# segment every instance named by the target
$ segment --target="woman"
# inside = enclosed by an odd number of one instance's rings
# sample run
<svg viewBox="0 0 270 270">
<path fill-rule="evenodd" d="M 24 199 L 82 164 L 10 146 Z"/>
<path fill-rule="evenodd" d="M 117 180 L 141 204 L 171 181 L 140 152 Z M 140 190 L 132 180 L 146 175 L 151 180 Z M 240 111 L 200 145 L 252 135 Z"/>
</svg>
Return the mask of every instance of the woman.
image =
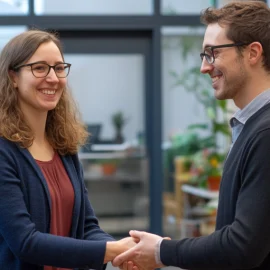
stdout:
<svg viewBox="0 0 270 270">
<path fill-rule="evenodd" d="M 66 269 L 92 268 L 101 269 L 104 263 L 110 261 L 118 254 L 135 245 L 130 237 L 117 241 L 100 229 L 96 218 L 88 198 L 88 194 L 84 185 L 82 168 L 78 159 L 77 152 L 78 146 L 83 144 L 87 136 L 84 126 L 79 122 L 76 109 L 67 88 L 67 78 L 71 64 L 65 63 L 59 40 L 54 34 L 36 30 L 30 30 L 15 37 L 5 46 L 0 56 L 0 190 L 0 269 L 25 270 L 55 270 L 59 267 Z"/>
</svg>

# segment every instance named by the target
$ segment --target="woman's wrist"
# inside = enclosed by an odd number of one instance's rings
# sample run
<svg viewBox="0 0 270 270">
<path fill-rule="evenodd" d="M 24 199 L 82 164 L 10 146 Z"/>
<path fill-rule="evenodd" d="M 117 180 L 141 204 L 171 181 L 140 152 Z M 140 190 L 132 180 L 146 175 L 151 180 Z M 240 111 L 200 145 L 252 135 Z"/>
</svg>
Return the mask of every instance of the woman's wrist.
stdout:
<svg viewBox="0 0 270 270">
<path fill-rule="evenodd" d="M 120 246 L 118 242 L 119 241 L 108 241 L 110 242 L 106 242 L 106 250 L 104 258 L 104 263 L 106 263 L 113 260 L 117 255 L 121 253 Z"/>
</svg>

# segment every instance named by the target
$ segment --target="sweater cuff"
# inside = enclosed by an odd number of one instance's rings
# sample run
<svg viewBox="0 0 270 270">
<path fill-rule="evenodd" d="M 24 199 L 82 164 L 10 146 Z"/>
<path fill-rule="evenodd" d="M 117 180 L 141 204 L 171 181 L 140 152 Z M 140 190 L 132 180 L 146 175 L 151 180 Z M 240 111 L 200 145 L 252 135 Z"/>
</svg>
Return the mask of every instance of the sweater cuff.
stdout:
<svg viewBox="0 0 270 270">
<path fill-rule="evenodd" d="M 178 255 L 177 257 L 176 251 L 177 243 L 180 241 L 174 240 L 166 240 L 164 239 L 160 244 L 160 259 L 162 264 L 166 266 L 177 266 L 177 261 Z"/>
</svg>

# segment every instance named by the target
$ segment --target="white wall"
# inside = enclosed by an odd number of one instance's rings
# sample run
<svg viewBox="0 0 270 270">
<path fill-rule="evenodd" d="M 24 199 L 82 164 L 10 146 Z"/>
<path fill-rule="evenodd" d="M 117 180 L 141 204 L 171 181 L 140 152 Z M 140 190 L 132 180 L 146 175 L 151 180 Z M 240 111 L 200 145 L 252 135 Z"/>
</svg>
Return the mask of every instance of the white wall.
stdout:
<svg viewBox="0 0 270 270">
<path fill-rule="evenodd" d="M 144 60 L 142 55 L 100 55 L 69 54 L 65 55 L 65 62 L 72 63 L 70 74 L 68 78 L 69 83 L 73 91 L 74 96 L 77 101 L 85 123 L 102 123 L 102 131 L 101 138 L 106 139 L 112 139 L 115 135 L 115 131 L 111 121 L 111 115 L 118 111 L 122 111 L 129 120 L 123 130 L 124 137 L 129 141 L 135 139 L 138 132 L 144 130 Z"/>
</svg>

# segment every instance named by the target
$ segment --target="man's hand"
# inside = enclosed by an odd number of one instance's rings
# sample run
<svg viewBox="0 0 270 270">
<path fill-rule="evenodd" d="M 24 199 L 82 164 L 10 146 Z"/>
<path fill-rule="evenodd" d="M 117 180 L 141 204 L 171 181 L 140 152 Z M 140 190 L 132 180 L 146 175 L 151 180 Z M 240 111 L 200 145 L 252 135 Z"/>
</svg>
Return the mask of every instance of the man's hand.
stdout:
<svg viewBox="0 0 270 270">
<path fill-rule="evenodd" d="M 136 264 L 139 269 L 153 269 L 157 268 L 164 267 L 164 265 L 156 263 L 156 259 L 157 245 L 163 238 L 157 235 L 152 234 L 144 232 L 136 231 L 130 231 L 130 235 L 134 238 L 139 240 L 138 244 L 121 254 L 116 257 L 112 262 L 113 266 L 120 266 L 125 262 L 132 261 Z M 130 266 L 126 268 L 130 269 Z"/>
<path fill-rule="evenodd" d="M 125 248 L 125 250 L 123 252 L 126 250 L 131 248 L 135 246 L 135 244 L 139 242 L 140 240 L 136 238 L 128 237 L 127 237 L 118 241 L 119 244 Z M 129 262 L 125 261 L 122 265 L 119 266 L 120 269 L 125 270 L 142 270 L 137 267 L 134 262 L 130 261 Z"/>
</svg>

